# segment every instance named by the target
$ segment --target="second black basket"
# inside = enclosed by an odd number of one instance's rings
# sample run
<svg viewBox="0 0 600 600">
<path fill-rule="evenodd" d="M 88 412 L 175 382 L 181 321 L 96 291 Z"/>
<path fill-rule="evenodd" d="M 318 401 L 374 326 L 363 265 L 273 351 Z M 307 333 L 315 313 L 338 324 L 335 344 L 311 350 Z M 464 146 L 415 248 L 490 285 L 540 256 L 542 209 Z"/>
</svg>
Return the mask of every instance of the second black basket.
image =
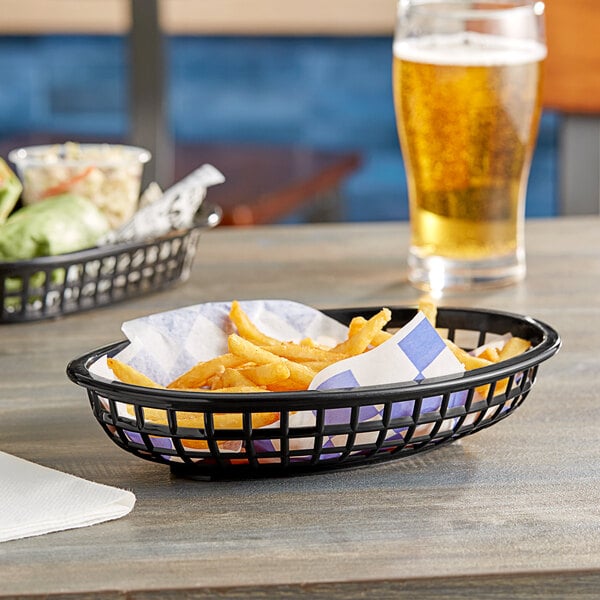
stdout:
<svg viewBox="0 0 600 600">
<path fill-rule="evenodd" d="M 163 289 L 175 283 L 188 278 L 200 235 L 204 230 L 214 227 L 221 221 L 221 210 L 217 207 L 205 203 L 196 216 L 194 226 L 187 230 L 175 232 L 152 241 L 125 243 L 60 255 L 13 262 L 0 262 L 0 323 L 17 323 L 57 317 L 92 309 Z"/>
</svg>

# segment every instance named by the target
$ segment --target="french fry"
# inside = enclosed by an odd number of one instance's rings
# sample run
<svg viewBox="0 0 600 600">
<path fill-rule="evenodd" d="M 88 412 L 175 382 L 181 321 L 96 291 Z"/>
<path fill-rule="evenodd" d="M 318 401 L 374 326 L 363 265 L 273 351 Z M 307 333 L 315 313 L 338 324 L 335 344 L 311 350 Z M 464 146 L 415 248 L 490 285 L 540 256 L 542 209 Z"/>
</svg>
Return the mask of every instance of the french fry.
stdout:
<svg viewBox="0 0 600 600">
<path fill-rule="evenodd" d="M 196 450 L 209 450 L 210 448 L 209 443 L 203 440 L 182 439 L 181 442 L 184 447 Z"/>
<path fill-rule="evenodd" d="M 222 387 L 217 389 L 207 390 L 201 390 L 206 391 L 218 393 L 248 393 L 263 392 L 267 391 L 266 387 L 253 385 L 238 385 L 240 386 Z"/>
<path fill-rule="evenodd" d="M 229 368 L 238 366 L 243 363 L 243 359 L 236 355 L 229 353 L 214 358 L 204 362 L 199 362 L 186 372 L 173 381 L 168 384 L 167 388 L 171 389 L 200 388 L 205 385 L 210 378 L 222 371 L 223 368 Z"/>
<path fill-rule="evenodd" d="M 299 345 L 307 347 L 316 348 L 320 348 L 326 350 L 328 350 L 329 349 L 317 344 L 313 339 L 309 337 L 306 337 L 301 340 L 300 339 Z"/>
<path fill-rule="evenodd" d="M 497 381 L 494 390 L 494 396 L 505 393 L 508 387 L 509 379 L 505 377 L 504 379 Z M 487 396 L 489 392 L 490 386 L 481 386 L 476 389 L 482 396 Z"/>
<path fill-rule="evenodd" d="M 231 368 L 226 368 L 220 378 L 221 388 L 242 388 L 240 387 L 252 388 L 257 387 L 253 381 L 247 377 L 239 370 Z"/>
<path fill-rule="evenodd" d="M 348 338 L 356 334 L 366 324 L 367 320 L 364 316 L 357 316 L 353 318 L 348 326 Z"/>
<path fill-rule="evenodd" d="M 367 319 L 361 316 L 357 316 L 352 319 L 349 326 L 348 336 L 350 337 L 354 335 L 367 323 Z M 393 334 L 387 331 L 382 330 L 377 332 L 375 336 L 372 338 L 371 343 L 372 346 L 378 346 L 380 345 L 392 337 Z"/>
<path fill-rule="evenodd" d="M 115 358 L 110 357 L 106 359 L 109 367 L 120 381 L 124 383 L 145 387 L 156 388 L 163 388 L 163 386 L 157 384 L 151 379 L 130 366 Z"/>
<path fill-rule="evenodd" d="M 424 313 L 426 317 L 434 328 L 436 327 L 437 317 L 437 306 L 435 302 L 428 298 L 422 298 L 418 304 L 418 310 Z"/>
<path fill-rule="evenodd" d="M 276 355 L 296 362 L 315 361 L 337 361 L 348 357 L 348 355 L 343 353 L 339 353 L 312 346 L 308 346 L 296 344 L 289 342 L 280 342 L 269 346 L 260 346 Z"/>
<path fill-rule="evenodd" d="M 214 430 L 229 429 L 243 429 L 243 417 L 242 413 L 214 413 L 212 416 Z M 184 412 L 176 412 L 176 419 L 179 427 L 198 429 L 205 430 L 205 420 L 204 413 Z M 259 428 L 276 422 L 280 417 L 280 412 L 257 412 L 251 414 L 252 428 Z M 168 425 L 167 414 L 165 410 L 144 407 L 142 410 L 145 421 L 164 426 Z M 128 406 L 128 413 L 134 415 L 133 407 Z M 232 389 L 223 389 L 222 392 L 230 392 Z"/>
<path fill-rule="evenodd" d="M 497 348 L 493 347 L 488 347 L 483 351 L 478 354 L 478 358 L 480 358 L 485 360 L 489 360 L 491 362 L 499 362 L 499 352 Z"/>
<path fill-rule="evenodd" d="M 333 360 L 331 361 L 309 361 L 302 363 L 316 373 L 331 365 L 339 361 Z"/>
<path fill-rule="evenodd" d="M 230 352 L 240 358 L 245 362 L 250 362 L 258 364 L 267 364 L 275 362 L 283 362 L 283 358 L 277 356 L 257 345 L 251 341 L 236 334 L 230 334 L 228 337 L 228 347 Z"/>
<path fill-rule="evenodd" d="M 444 341 L 448 347 L 459 361 L 463 364 L 466 370 L 471 370 L 484 367 L 493 364 L 491 361 L 478 357 L 473 356 L 455 344 L 451 340 L 445 339 Z"/>
<path fill-rule="evenodd" d="M 452 351 L 455 356 L 464 366 L 466 370 L 472 370 L 494 364 L 493 362 L 481 357 L 476 357 L 470 354 L 449 340 L 445 339 L 445 343 Z M 485 385 L 475 388 L 480 395 L 485 397 L 489 392 L 490 385 Z"/>
<path fill-rule="evenodd" d="M 261 386 L 266 386 L 289 379 L 290 375 L 289 367 L 283 363 L 271 363 L 269 364 L 245 366 L 240 368 L 241 373 L 255 384 Z"/>
<path fill-rule="evenodd" d="M 511 337 L 498 352 L 498 362 L 507 360 L 524 352 L 531 347 L 531 342 L 522 338 L 516 337 Z M 510 379 L 506 378 L 496 382 L 494 390 L 494 395 L 497 395 L 505 393 Z M 482 395 L 486 397 L 489 393 L 490 386 L 482 386 L 476 389 Z"/>
<path fill-rule="evenodd" d="M 315 372 L 303 365 L 278 356 L 258 346 L 236 334 L 230 334 L 228 340 L 228 344 L 230 352 L 243 358 L 247 361 L 253 362 L 259 364 L 265 364 L 282 362 L 290 369 L 290 378 L 297 382 L 301 386 L 307 387 L 314 377 Z"/>
<path fill-rule="evenodd" d="M 481 355 L 476 357 L 465 351 L 449 340 L 444 340 L 446 344 L 452 351 L 457 359 L 464 365 L 466 370 L 471 370 L 495 364 L 501 359 L 494 361 L 485 358 Z M 508 386 L 509 379 L 505 378 L 496 382 L 494 390 L 494 395 L 498 395 L 504 393 Z M 484 385 L 476 388 L 476 390 L 480 396 L 485 397 L 489 394 L 490 385 Z"/>
<path fill-rule="evenodd" d="M 237 300 L 234 300 L 231 305 L 229 316 L 231 320 L 237 329 L 238 335 L 258 345 L 263 346 L 279 343 L 279 341 L 263 333 L 254 325 Z"/>
<path fill-rule="evenodd" d="M 506 360 L 522 353 L 529 349 L 531 346 L 531 342 L 522 338 L 518 337 L 510 337 L 499 352 L 499 360 Z"/>
<path fill-rule="evenodd" d="M 223 387 L 222 382 L 222 377 L 225 371 L 224 367 L 212 376 L 206 381 L 206 385 L 200 388 L 184 388 L 189 390 L 190 389 L 198 391 L 203 391 L 207 388 L 210 390 L 214 390 Z M 172 388 L 175 389 L 182 389 L 180 388 Z"/>
<path fill-rule="evenodd" d="M 265 386 L 269 392 L 282 392 L 297 391 L 301 390 L 306 389 L 306 386 L 302 386 L 296 381 L 290 378 Z"/>
<path fill-rule="evenodd" d="M 335 353 L 347 354 L 352 356 L 362 353 L 368 348 L 376 334 L 384 328 L 391 318 L 391 312 L 388 308 L 384 308 L 370 318 L 363 327 L 358 330 L 355 334 L 350 336 L 347 340 L 339 344 L 331 350 Z"/>
</svg>

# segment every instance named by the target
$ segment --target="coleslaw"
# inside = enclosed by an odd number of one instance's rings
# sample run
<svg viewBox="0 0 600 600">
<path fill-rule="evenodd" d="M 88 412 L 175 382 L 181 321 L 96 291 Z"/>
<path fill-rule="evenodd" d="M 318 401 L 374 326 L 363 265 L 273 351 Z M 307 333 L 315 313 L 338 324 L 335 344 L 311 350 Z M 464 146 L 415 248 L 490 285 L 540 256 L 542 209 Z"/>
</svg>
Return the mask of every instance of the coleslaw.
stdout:
<svg viewBox="0 0 600 600">
<path fill-rule="evenodd" d="M 69 192 L 88 198 L 106 215 L 112 228 L 116 228 L 130 219 L 137 210 L 140 193 L 142 173 L 144 166 L 151 158 L 150 152 L 138 147 L 114 144 L 84 144 L 68 142 L 63 144 L 34 146 L 10 151 L 9 158 L 15 165 L 23 185 L 23 204 L 34 204 L 50 197 Z"/>
</svg>

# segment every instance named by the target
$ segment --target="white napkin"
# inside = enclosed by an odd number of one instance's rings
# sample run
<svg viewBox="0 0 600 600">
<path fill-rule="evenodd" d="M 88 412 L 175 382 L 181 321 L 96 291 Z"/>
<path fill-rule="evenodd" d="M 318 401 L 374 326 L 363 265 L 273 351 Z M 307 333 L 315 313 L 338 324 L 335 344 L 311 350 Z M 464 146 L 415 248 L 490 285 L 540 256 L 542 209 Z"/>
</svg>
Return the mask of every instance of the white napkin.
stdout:
<svg viewBox="0 0 600 600">
<path fill-rule="evenodd" d="M 190 306 L 138 318 L 122 324 L 122 330 L 131 343 L 115 357 L 132 366 L 161 385 L 166 385 L 201 360 L 208 360 L 227 351 L 227 336 L 232 331 L 229 316 L 231 302 L 213 302 Z M 344 340 L 349 328 L 314 308 L 289 300 L 267 299 L 240 301 L 241 306 L 255 325 L 265 334 L 283 340 L 292 340 L 298 342 L 306 336 L 321 344 L 333 345 Z M 106 364 L 106 355 L 92 364 L 90 370 L 94 374 L 114 381 L 114 375 Z"/>
<path fill-rule="evenodd" d="M 128 491 L 88 481 L 72 475 L 64 473 L 0 452 L 0 542 L 91 525 L 125 516 L 132 510 L 136 500 L 134 494 Z"/>
</svg>

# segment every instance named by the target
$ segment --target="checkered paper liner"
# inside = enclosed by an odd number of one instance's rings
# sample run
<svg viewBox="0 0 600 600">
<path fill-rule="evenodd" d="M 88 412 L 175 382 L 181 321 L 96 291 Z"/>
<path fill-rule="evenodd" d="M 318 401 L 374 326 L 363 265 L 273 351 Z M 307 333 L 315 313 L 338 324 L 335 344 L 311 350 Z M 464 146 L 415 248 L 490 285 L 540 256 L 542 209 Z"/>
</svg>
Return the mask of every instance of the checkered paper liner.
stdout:
<svg viewBox="0 0 600 600">
<path fill-rule="evenodd" d="M 561 343 L 557 333 L 543 323 L 514 315 L 455 309 L 440 309 L 438 321 L 449 339 L 471 338 L 471 349 L 488 344 L 501 345 L 508 333 L 531 339 L 534 347 L 521 357 L 496 366 L 465 373 L 453 363 L 451 372 L 445 371 L 454 360 L 439 335 L 415 309 L 394 308 L 391 326 L 399 329 L 386 344 L 320 372 L 309 391 L 260 394 L 221 394 L 151 390 L 114 382 L 105 369 L 105 356 L 116 355 L 149 369 L 148 349 L 167 331 L 152 326 L 152 338 L 120 342 L 73 360 L 67 370 L 72 380 L 86 388 L 96 418 L 114 443 L 143 458 L 171 465 L 172 470 L 192 476 L 228 476 L 284 474 L 361 465 L 420 452 L 474 432 L 505 418 L 523 402 L 535 380 L 539 363 L 555 353 Z M 299 322 L 310 323 L 313 333 L 326 324 L 326 339 L 344 339 L 346 326 L 354 315 L 371 316 L 377 309 L 346 309 L 324 313 L 310 309 L 310 319 L 302 306 L 291 303 L 286 314 L 302 311 L 305 320 L 288 319 L 266 309 L 282 306 L 278 301 L 243 304 L 249 315 L 271 335 L 283 326 L 292 328 Z M 220 412 L 240 415 L 240 428 L 224 430 L 214 426 Z M 145 319 L 166 324 L 176 332 L 183 326 L 176 311 Z M 195 360 L 194 344 L 180 343 L 178 361 Z M 265 427 L 253 427 L 253 420 L 263 414 L 277 412 L 278 420 Z M 218 312 L 225 319 L 228 305 L 211 305 L 214 328 L 228 334 L 213 318 Z M 192 427 L 181 418 L 184 413 L 201 415 L 202 427 Z M 161 362 L 166 377 L 173 377 L 172 362 Z M 159 422 L 148 415 L 156 408 L 165 416 Z M 123 326 L 125 332 L 139 331 L 139 322 Z M 205 312 L 197 307 L 188 307 L 187 312 Z M 496 394 L 495 387 L 502 380 L 504 384 Z M 367 358 L 373 369 L 360 363 Z"/>
</svg>

